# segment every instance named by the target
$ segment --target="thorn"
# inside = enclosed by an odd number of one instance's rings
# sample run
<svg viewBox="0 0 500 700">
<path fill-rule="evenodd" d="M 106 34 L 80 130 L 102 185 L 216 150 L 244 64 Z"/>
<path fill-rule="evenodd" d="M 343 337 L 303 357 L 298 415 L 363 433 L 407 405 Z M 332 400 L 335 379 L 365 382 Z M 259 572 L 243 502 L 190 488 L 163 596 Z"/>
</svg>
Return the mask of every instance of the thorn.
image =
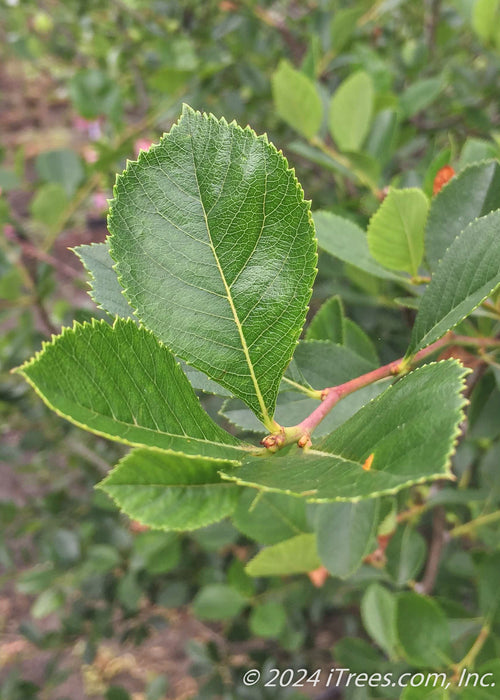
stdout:
<svg viewBox="0 0 500 700">
<path fill-rule="evenodd" d="M 374 453 L 371 453 L 362 466 L 363 470 L 368 471 L 370 470 L 373 462 L 374 457 Z"/>
</svg>

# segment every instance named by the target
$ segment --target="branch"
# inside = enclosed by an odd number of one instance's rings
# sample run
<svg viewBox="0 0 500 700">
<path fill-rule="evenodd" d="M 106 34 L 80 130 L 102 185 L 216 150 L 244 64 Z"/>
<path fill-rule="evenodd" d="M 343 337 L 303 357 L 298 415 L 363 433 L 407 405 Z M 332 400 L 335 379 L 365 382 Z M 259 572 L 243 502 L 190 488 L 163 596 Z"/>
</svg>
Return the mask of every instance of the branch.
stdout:
<svg viewBox="0 0 500 700">
<path fill-rule="evenodd" d="M 321 393 L 322 403 L 307 417 L 297 425 L 289 427 L 281 427 L 277 431 L 265 437 L 261 442 L 268 450 L 275 451 L 296 441 L 299 447 L 308 448 L 311 444 L 310 438 L 313 431 L 333 408 L 342 398 L 382 379 L 402 375 L 425 358 L 447 345 L 470 345 L 482 348 L 489 347 L 500 347 L 500 340 L 488 338 L 481 338 L 456 335 L 450 331 L 439 340 L 418 352 L 411 358 L 400 358 L 340 385 L 323 389 Z"/>
</svg>

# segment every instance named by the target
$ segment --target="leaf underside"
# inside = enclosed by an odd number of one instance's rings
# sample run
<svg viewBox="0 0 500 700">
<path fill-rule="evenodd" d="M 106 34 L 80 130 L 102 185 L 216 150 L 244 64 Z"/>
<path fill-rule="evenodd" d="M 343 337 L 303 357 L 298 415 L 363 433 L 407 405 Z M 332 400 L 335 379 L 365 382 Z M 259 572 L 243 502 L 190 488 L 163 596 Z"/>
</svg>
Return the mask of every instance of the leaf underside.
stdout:
<svg viewBox="0 0 500 700">
<path fill-rule="evenodd" d="M 80 259 L 91 277 L 89 294 L 98 307 L 104 310 L 112 316 L 116 315 L 122 318 L 133 318 L 133 310 L 128 303 L 119 284 L 116 272 L 113 268 L 114 263 L 109 253 L 109 241 L 102 243 L 78 246 L 73 249 Z"/>
<path fill-rule="evenodd" d="M 129 453 L 110 473 L 99 485 L 129 516 L 150 527 L 171 530 L 190 530 L 206 526 L 231 514 L 236 506 L 238 499 L 239 489 L 229 482 L 221 481 L 218 471 L 224 464 L 223 460 L 207 459 L 200 457 L 191 457 L 181 454 L 138 448 Z"/>
<path fill-rule="evenodd" d="M 272 458 L 261 457 L 247 458 L 241 467 L 229 470 L 224 469 L 221 475 L 238 483 L 267 491 L 283 492 L 312 501 L 357 500 L 397 491 L 412 484 L 440 478 L 452 478 L 449 469 L 450 459 L 463 415 L 464 398 L 461 394 L 466 371 L 457 361 L 444 361 L 419 368 L 397 382 L 368 404 L 331 434 L 305 452 L 293 445 Z M 369 472 L 362 468 L 370 454 L 375 454 Z"/>
<path fill-rule="evenodd" d="M 263 137 L 257 137 L 254 132 L 184 107 L 181 119 L 161 141 L 134 161 L 117 180 L 109 220 L 111 251 L 122 287 L 138 318 L 176 354 L 242 399 L 270 427 L 281 377 L 290 360 L 303 325 L 316 269 L 316 246 L 309 204 L 285 158 Z"/>
</svg>

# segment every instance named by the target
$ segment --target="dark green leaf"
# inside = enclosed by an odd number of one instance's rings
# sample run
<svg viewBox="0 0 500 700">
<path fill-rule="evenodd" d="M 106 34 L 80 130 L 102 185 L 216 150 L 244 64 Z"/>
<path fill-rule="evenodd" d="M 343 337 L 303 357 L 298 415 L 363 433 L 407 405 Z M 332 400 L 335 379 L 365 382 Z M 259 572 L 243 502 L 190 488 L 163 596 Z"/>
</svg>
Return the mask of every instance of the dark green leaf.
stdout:
<svg viewBox="0 0 500 700">
<path fill-rule="evenodd" d="M 449 666 L 450 638 L 447 617 L 435 601 L 412 592 L 400 593 L 397 599 L 397 608 L 396 615 L 398 639 L 405 657 L 410 663 L 420 667 L 429 667 L 433 669 Z"/>
<path fill-rule="evenodd" d="M 414 325 L 408 354 L 412 354 L 437 340 L 472 312 L 479 304 L 493 292 L 500 283 L 500 209 L 474 221 L 455 239 L 446 252 L 422 298 Z"/>
<path fill-rule="evenodd" d="M 432 200 L 426 228 L 425 246 L 426 258 L 432 271 L 437 268 L 447 249 L 455 239 L 472 221 L 487 214 L 492 211 L 500 208 L 500 166 L 497 160 L 471 165 L 450 180 Z"/>
<path fill-rule="evenodd" d="M 314 230 L 303 192 L 283 156 L 263 137 L 257 137 L 253 131 L 195 112 L 185 105 L 181 119 L 159 143 L 143 154 L 118 178 L 109 223 L 111 234 L 111 256 L 116 260 L 119 279 L 139 319 L 177 355 L 238 396 L 270 427 L 281 377 L 292 356 L 304 320 L 314 278 L 316 257 Z"/>
<path fill-rule="evenodd" d="M 60 415 L 83 428 L 117 441 L 136 446 L 154 447 L 197 455 L 213 456 L 219 459 L 239 459 L 245 452 L 241 443 L 217 426 L 204 411 L 182 371 L 169 351 L 159 343 L 149 331 L 139 327 L 131 320 L 117 319 L 112 327 L 103 321 L 80 325 L 75 323 L 74 329 L 66 329 L 50 343 L 45 343 L 41 352 L 18 370 L 30 383 L 45 402 Z"/>
</svg>

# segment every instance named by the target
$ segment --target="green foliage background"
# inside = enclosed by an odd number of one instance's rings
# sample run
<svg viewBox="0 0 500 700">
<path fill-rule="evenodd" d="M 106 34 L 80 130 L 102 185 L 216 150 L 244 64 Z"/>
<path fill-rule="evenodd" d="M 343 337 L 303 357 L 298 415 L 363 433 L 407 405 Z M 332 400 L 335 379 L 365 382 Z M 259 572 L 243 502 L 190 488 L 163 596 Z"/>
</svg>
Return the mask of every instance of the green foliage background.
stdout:
<svg viewBox="0 0 500 700">
<path fill-rule="evenodd" d="M 119 445 L 86 434 L 52 414 L 11 370 L 25 362 L 60 326 L 105 317 L 86 296 L 86 274 L 67 247 L 104 239 L 104 217 L 116 172 L 169 129 L 184 103 L 262 132 L 287 156 L 315 210 L 323 210 L 316 223 L 321 252 L 310 317 L 334 294 L 341 336 L 329 340 L 359 348 L 373 365 L 402 356 L 408 344 L 418 295 L 402 300 L 397 271 L 417 274 L 418 262 L 406 268 L 397 255 L 390 272 L 372 262 L 360 272 L 363 248 L 350 260 L 330 236 L 329 216 L 350 219 L 349 236 L 367 226 L 385 187 L 420 188 L 431 198 L 435 174 L 446 164 L 466 172 L 456 186 L 462 190 L 440 210 L 449 224 L 461 204 L 466 222 L 499 207 L 498 166 L 473 165 L 499 156 L 500 3 L 496 0 L 258 2 L 58 2 L 1 4 L 0 92 L 3 100 L 0 175 L 0 342 L 1 380 L 0 593 L 0 698 L 5 699 L 92 697 L 111 699 L 181 697 L 186 678 L 191 698 L 309 698 L 323 688 L 244 688 L 241 678 L 246 668 L 330 668 L 337 663 L 358 672 L 440 668 L 435 659 L 444 653 L 457 666 L 499 670 L 498 543 L 500 400 L 497 358 L 491 355 L 470 397 L 469 430 L 453 461 L 458 485 L 441 489 L 426 485 L 405 490 L 375 513 L 371 504 L 345 504 L 344 511 L 307 513 L 301 505 L 282 519 L 283 496 L 265 497 L 255 504 L 253 520 L 248 519 L 248 503 L 240 502 L 233 517 L 192 534 L 137 531 L 103 492 L 92 488 L 125 453 Z M 304 575 L 263 578 L 292 537 L 305 553 L 304 572 L 320 563 L 311 547 L 313 526 L 318 534 L 319 555 L 331 574 L 319 589 Z M 243 405 L 202 392 L 204 406 L 214 419 L 254 432 Z M 493 297 L 490 309 L 463 323 L 462 333 L 489 335 L 498 332 L 499 306 Z M 374 522 L 393 529 L 396 512 L 406 512 L 380 561 L 362 561 L 373 549 Z M 445 530 L 452 533 L 441 544 L 439 569 L 430 598 L 419 595 L 428 577 L 433 544 Z M 152 639 L 159 639 L 164 651 L 160 664 L 122 662 L 127 650 L 135 660 Z M 350 688 L 345 698 L 400 697 L 400 690 Z M 450 242 L 435 235 L 427 252 L 432 269 Z M 465 700 L 499 697 L 500 677 L 495 690 L 461 692 Z M 178 614 L 199 620 L 195 629 L 178 622 Z M 387 257 L 372 244 L 371 253 L 378 262 Z M 431 697 L 404 690 L 403 698 Z M 314 339 L 319 319 L 305 331 Z M 427 226 L 445 229 L 432 215 Z M 342 531 L 342 548 L 330 533 Z M 347 522 L 360 522 L 360 530 L 345 528 Z M 243 565 L 254 555 L 251 574 Z M 122 660 L 114 669 L 107 655 Z M 184 653 L 181 667 L 171 660 Z M 467 527 L 481 517 L 481 527 Z"/>
</svg>

